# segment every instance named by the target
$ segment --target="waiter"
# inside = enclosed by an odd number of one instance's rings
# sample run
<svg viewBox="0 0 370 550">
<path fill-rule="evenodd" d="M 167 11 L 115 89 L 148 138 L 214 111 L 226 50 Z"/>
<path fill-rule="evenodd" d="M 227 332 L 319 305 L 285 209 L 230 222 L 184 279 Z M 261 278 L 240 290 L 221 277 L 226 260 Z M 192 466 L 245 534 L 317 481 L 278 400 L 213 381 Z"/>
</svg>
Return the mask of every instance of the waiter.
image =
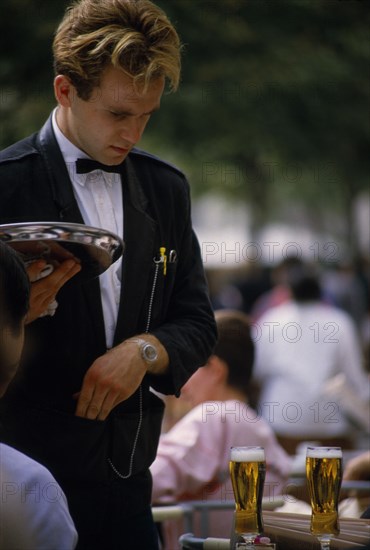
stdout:
<svg viewBox="0 0 370 550">
<path fill-rule="evenodd" d="M 189 187 L 184 175 L 176 168 L 151 155 L 135 148 L 152 114 L 158 109 L 167 81 L 173 90 L 177 88 L 180 72 L 180 44 L 177 33 L 162 10 L 147 0 L 82 0 L 69 8 L 56 32 L 53 46 L 55 74 L 54 87 L 57 105 L 41 131 L 7 148 L 0 155 L 0 222 L 63 221 L 97 226 L 122 236 L 126 246 L 122 262 L 116 262 L 103 276 L 85 283 L 74 260 L 62 263 L 51 275 L 32 284 L 26 355 L 22 375 L 9 393 L 3 417 L 8 442 L 48 467 L 65 490 L 80 539 L 78 548 L 91 549 L 139 548 L 156 549 L 157 541 L 150 510 L 151 480 L 148 468 L 155 457 L 164 404 L 149 389 L 176 395 L 197 367 L 205 363 L 215 343 L 216 331 L 208 296 L 199 247 L 191 226 Z M 45 266 L 41 261 L 30 268 L 29 275 L 34 281 Z"/>
</svg>

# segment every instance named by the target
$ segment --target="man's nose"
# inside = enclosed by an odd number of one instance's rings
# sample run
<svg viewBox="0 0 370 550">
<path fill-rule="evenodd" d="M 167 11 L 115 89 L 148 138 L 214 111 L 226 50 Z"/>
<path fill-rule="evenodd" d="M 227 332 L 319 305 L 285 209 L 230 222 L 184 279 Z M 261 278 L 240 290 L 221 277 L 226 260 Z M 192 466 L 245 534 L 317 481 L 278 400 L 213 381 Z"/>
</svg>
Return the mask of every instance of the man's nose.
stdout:
<svg viewBox="0 0 370 550">
<path fill-rule="evenodd" d="M 141 119 L 132 117 L 131 119 L 127 121 L 121 131 L 121 137 L 132 145 L 134 145 L 139 141 L 145 128 L 145 124 Z"/>
</svg>

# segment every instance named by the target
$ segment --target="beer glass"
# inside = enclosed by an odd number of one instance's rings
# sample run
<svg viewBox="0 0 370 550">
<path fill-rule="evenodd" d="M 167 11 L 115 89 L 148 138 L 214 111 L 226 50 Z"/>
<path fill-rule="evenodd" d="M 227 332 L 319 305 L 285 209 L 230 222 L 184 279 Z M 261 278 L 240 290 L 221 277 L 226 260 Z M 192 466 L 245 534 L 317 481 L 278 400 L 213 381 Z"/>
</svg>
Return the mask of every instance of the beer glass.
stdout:
<svg viewBox="0 0 370 550">
<path fill-rule="evenodd" d="M 254 539 L 263 531 L 262 510 L 262 501 L 266 468 L 264 448 L 260 447 L 232 447 L 230 456 L 229 469 L 236 504 L 235 513 L 235 530 L 237 534 L 241 535 L 248 545 L 253 545 Z"/>
<path fill-rule="evenodd" d="M 310 529 L 312 534 L 316 536 L 320 542 L 322 550 L 329 550 L 330 546 L 330 541 L 333 536 L 339 534 L 338 513 L 338 501 L 342 478 L 342 450 L 338 447 L 308 447 L 306 457 L 306 474 L 312 511 Z"/>
</svg>

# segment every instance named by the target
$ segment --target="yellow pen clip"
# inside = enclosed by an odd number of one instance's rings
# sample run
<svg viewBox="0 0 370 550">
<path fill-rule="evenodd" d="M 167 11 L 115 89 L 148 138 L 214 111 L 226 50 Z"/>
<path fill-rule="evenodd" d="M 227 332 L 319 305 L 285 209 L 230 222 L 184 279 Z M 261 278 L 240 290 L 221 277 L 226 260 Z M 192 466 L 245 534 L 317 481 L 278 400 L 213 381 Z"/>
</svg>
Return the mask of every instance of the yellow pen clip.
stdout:
<svg viewBox="0 0 370 550">
<path fill-rule="evenodd" d="M 167 269 L 167 257 L 165 253 L 166 253 L 166 248 L 164 247 L 160 247 L 160 249 L 159 249 L 161 261 L 163 261 L 163 274 L 166 275 Z"/>
</svg>

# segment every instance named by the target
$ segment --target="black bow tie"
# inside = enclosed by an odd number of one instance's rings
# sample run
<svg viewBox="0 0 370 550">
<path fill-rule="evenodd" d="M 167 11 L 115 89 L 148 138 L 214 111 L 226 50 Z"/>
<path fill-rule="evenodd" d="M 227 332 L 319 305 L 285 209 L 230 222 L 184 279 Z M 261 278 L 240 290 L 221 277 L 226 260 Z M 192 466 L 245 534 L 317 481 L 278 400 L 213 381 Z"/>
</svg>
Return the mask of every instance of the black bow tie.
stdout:
<svg viewBox="0 0 370 550">
<path fill-rule="evenodd" d="M 97 161 L 91 159 L 87 159 L 83 158 L 84 159 L 77 159 L 76 164 L 76 172 L 79 174 L 85 174 L 99 169 L 106 172 L 116 173 L 120 173 L 120 165 L 106 165 Z"/>
</svg>

